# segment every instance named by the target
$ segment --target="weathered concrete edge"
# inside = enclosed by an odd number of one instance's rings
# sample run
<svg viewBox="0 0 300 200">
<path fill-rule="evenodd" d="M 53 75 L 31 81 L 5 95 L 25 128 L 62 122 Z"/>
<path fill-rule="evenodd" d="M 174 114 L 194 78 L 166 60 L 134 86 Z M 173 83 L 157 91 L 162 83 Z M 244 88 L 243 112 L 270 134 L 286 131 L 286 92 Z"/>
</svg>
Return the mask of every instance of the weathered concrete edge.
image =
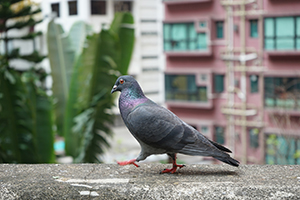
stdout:
<svg viewBox="0 0 300 200">
<path fill-rule="evenodd" d="M 236 168 L 226 165 L 190 165 L 180 170 L 175 174 L 159 174 L 158 172 L 169 165 L 153 164 L 142 164 L 140 168 L 136 168 L 133 166 L 126 166 L 122 167 L 114 164 L 82 164 L 60 165 L 12 165 L 4 164 L 0 166 L 0 199 L 82 199 L 89 198 L 102 199 L 106 198 L 113 199 L 300 199 L 300 166 L 293 166 L 249 165 Z"/>
</svg>

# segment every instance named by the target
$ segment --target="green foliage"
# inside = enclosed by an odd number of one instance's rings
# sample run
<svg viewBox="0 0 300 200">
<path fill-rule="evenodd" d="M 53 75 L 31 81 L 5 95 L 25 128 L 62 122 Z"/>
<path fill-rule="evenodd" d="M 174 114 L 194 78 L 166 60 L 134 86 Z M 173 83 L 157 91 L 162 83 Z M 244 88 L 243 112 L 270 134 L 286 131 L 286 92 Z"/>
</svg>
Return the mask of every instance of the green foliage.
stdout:
<svg viewBox="0 0 300 200">
<path fill-rule="evenodd" d="M 31 109 L 33 113 L 33 117 L 34 121 L 33 127 L 36 134 L 35 137 L 37 157 L 39 163 L 51 163 L 55 162 L 54 145 L 53 147 L 54 142 L 53 119 L 53 103 L 51 99 L 39 85 L 41 84 L 40 79 L 45 75 L 37 73 L 35 70 L 30 70 L 22 74 L 22 79 L 26 86 L 28 92 L 31 105 Z"/>
<path fill-rule="evenodd" d="M 86 41 L 81 40 L 88 32 L 88 28 L 82 24 L 75 24 L 71 31 L 76 30 L 78 41 L 70 46 L 77 46 L 74 48 L 75 56 L 71 82 L 69 88 L 69 96 L 65 112 L 64 129 L 64 134 L 66 145 L 66 153 L 74 158 L 74 162 L 101 162 L 98 155 L 104 152 L 104 148 L 110 147 L 105 137 L 112 135 L 110 127 L 113 117 L 109 111 L 114 104 L 114 95 L 110 95 L 110 90 L 118 75 L 122 74 L 126 74 L 129 64 L 133 48 L 134 38 L 134 30 L 130 27 L 120 27 L 124 24 L 133 24 L 133 19 L 130 13 L 121 13 L 116 15 L 111 27 L 109 30 L 103 30 L 98 34 L 94 34 L 87 37 Z M 74 38 L 75 36 L 70 34 L 68 36 Z M 78 48 L 82 48 L 81 52 Z M 126 40 L 127 42 L 121 41 Z"/>
<path fill-rule="evenodd" d="M 0 92 L 1 96 L 0 101 L 1 110 L 0 115 L 0 130 L 1 134 L 0 139 L 0 144 L 2 151 L 0 162 L 17 163 L 41 163 L 54 162 L 54 155 L 53 142 L 54 138 L 53 134 L 52 125 L 51 102 L 48 96 L 40 89 L 36 86 L 38 75 L 33 71 L 29 71 L 21 75 L 13 69 L 9 69 L 1 68 L 0 73 Z"/>
<path fill-rule="evenodd" d="M 53 81 L 52 89 L 53 91 L 53 96 L 55 100 L 55 117 L 58 134 L 62 135 L 64 116 L 65 109 L 68 96 L 70 80 L 72 73 L 74 61 L 74 51 L 71 47 L 71 44 L 68 37 L 63 35 L 65 34 L 61 25 L 55 24 L 53 20 L 48 24 L 47 42 L 48 50 L 48 55 L 50 63 L 51 69 L 51 73 Z"/>
<path fill-rule="evenodd" d="M 11 163 L 47 163 L 55 161 L 53 145 L 54 139 L 53 131 L 52 102 L 50 97 L 46 95 L 42 83 L 46 75 L 40 70 L 31 69 L 27 71 L 23 72 L 18 71 L 10 66 L 10 60 L 18 58 L 31 62 L 33 66 L 37 63 L 41 62 L 45 57 L 35 51 L 26 55 L 20 54 L 19 48 L 8 51 L 8 41 L 13 40 L 26 40 L 33 39 L 42 32 L 33 32 L 17 37 L 10 37 L 8 30 L 13 29 L 19 29 L 34 25 L 41 22 L 41 20 L 33 20 L 32 15 L 40 12 L 40 9 L 32 10 L 31 5 L 22 7 L 18 11 L 12 10 L 12 4 L 20 2 L 16 0 L 2 0 L 0 3 L 0 31 L 4 32 L 1 36 L 0 40 L 4 45 L 4 53 L 0 55 L 0 147 L 0 162 Z M 10 20 L 9 26 L 6 21 Z"/>
<path fill-rule="evenodd" d="M 111 31 L 117 33 L 117 34 L 119 38 L 121 51 L 120 63 L 118 63 L 119 69 L 121 73 L 121 74 L 125 75 L 127 73 L 130 62 L 134 44 L 134 32 L 133 25 L 134 21 L 133 16 L 129 13 L 116 13 L 114 19 L 110 28 Z"/>
<path fill-rule="evenodd" d="M 75 65 L 74 66 L 72 78 L 69 92 L 69 96 L 66 110 L 65 114 L 64 129 L 64 135 L 66 144 L 65 149 L 67 154 L 72 156 L 74 158 L 78 156 L 80 151 L 78 147 L 82 138 L 81 133 L 74 135 L 72 128 L 74 125 L 74 120 L 75 116 L 79 114 L 84 108 L 88 107 L 89 103 L 88 95 L 90 90 L 90 82 L 92 75 L 92 71 L 94 64 L 93 60 L 96 54 L 98 35 L 94 34 L 93 36 L 89 36 L 86 42 L 88 48 L 84 48 Z"/>
<path fill-rule="evenodd" d="M 0 145 L 3 150 L 4 154 L 2 158 L 2 162 L 17 163 L 21 163 L 25 162 L 32 163 L 37 162 L 34 149 L 34 143 L 33 141 L 34 135 L 32 115 L 33 115 L 30 108 L 29 99 L 25 89 L 24 85 L 21 80 L 20 76 L 15 70 L 2 68 L 0 72 L 0 90 L 1 96 L 0 103 L 1 107 L 0 118 L 0 133 L 1 131 Z"/>
</svg>

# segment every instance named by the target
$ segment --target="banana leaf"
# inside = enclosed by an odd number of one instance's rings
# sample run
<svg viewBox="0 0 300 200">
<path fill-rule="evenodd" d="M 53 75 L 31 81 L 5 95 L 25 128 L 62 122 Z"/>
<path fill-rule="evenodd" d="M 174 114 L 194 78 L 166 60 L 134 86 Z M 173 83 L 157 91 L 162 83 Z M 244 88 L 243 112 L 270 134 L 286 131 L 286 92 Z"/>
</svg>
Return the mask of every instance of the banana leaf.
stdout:
<svg viewBox="0 0 300 200">
<path fill-rule="evenodd" d="M 110 95 L 111 88 L 120 72 L 126 75 L 132 52 L 134 39 L 134 33 L 132 29 L 120 28 L 123 23 L 130 23 L 131 22 L 122 15 L 119 19 L 115 19 L 113 25 L 115 27 L 108 30 L 102 30 L 101 33 L 88 37 L 86 45 L 81 54 L 76 62 L 73 73 L 66 113 L 65 130 L 66 153 L 73 156 L 75 162 L 102 162 L 98 154 L 102 154 L 105 148 L 110 147 L 106 138 L 112 135 L 110 127 L 113 120 L 113 115 L 108 112 L 114 104 L 114 95 Z M 120 38 L 129 41 L 128 43 L 121 41 Z M 119 36 L 125 31 L 124 37 Z"/>
<path fill-rule="evenodd" d="M 53 20 L 48 23 L 47 43 L 48 45 L 49 58 L 53 83 L 52 89 L 55 102 L 55 113 L 57 129 L 58 133 L 62 135 L 64 117 L 64 113 L 66 108 L 66 104 L 68 97 L 70 78 L 72 74 L 75 53 L 71 46 L 69 39 L 63 31 L 62 26 L 55 24 Z"/>
<path fill-rule="evenodd" d="M 94 111 L 89 115 L 87 115 L 87 123 L 85 123 L 81 129 L 85 136 L 81 140 L 81 147 L 79 156 L 74 160 L 77 162 L 101 162 L 99 155 L 103 153 L 104 149 L 110 147 L 106 139 L 107 137 L 112 135 L 110 127 L 112 123 L 112 115 L 107 112 L 108 109 L 111 109 L 114 104 L 114 100 L 112 95 L 110 95 L 110 90 L 117 77 L 113 74 L 108 73 L 118 65 L 114 64 L 120 59 L 120 47 L 117 35 L 108 30 L 102 30 L 98 38 L 97 47 L 94 65 L 92 69 L 92 76 L 90 84 L 89 100 L 90 104 L 82 113 L 83 115 L 90 110 Z"/>
<path fill-rule="evenodd" d="M 133 50 L 134 44 L 134 26 L 133 28 L 134 21 L 133 16 L 128 12 L 117 12 L 111 25 L 110 30 L 110 31 L 114 32 L 118 35 L 121 51 L 121 57 L 119 61 L 119 63 L 117 63 L 119 72 L 124 75 L 127 74 Z"/>
<path fill-rule="evenodd" d="M 68 36 L 70 43 L 70 47 L 72 48 L 75 53 L 75 58 L 77 59 L 80 55 L 81 54 L 84 47 L 86 41 L 86 37 L 89 35 L 93 35 L 92 34 L 93 31 L 91 26 L 82 21 L 76 21 L 72 26 L 69 32 Z"/>
<path fill-rule="evenodd" d="M 72 131 L 72 127 L 74 126 L 74 119 L 76 115 L 77 115 L 85 108 L 89 106 L 88 96 L 90 89 L 90 82 L 92 74 L 91 72 L 93 67 L 96 54 L 95 54 L 97 46 L 98 34 L 93 35 L 88 37 L 86 44 L 86 48 L 83 49 L 82 53 L 77 60 L 73 70 L 72 78 L 69 92 L 69 96 L 66 110 L 65 115 L 64 128 L 65 146 L 66 154 L 73 157 L 77 157 L 79 153 L 78 147 L 80 144 L 81 137 L 80 134 L 75 135 Z"/>
<path fill-rule="evenodd" d="M 77 162 L 83 162 L 88 148 L 95 137 L 98 137 L 96 131 L 94 123 L 96 115 L 100 111 L 95 110 L 96 104 L 93 100 L 95 95 L 103 92 L 103 88 L 106 92 L 105 98 L 113 105 L 112 95 L 107 96 L 109 89 L 115 80 L 117 76 L 108 74 L 109 70 L 112 68 L 106 60 L 111 56 L 117 59 L 120 57 L 120 49 L 118 45 L 118 39 L 116 35 L 107 30 L 102 30 L 101 35 L 95 34 L 88 39 L 87 46 L 83 51 L 82 56 L 78 61 L 77 66 L 74 70 L 73 79 L 71 88 L 75 90 L 70 91 L 70 98 L 68 102 L 69 115 L 76 114 L 75 124 L 69 121 L 64 126 L 69 129 L 65 131 L 66 153 L 75 157 Z M 77 120 L 81 116 L 85 116 L 89 109 L 93 109 L 93 115 L 86 115 L 90 117 L 87 123 L 81 124 L 82 120 Z M 80 123 L 83 127 L 71 130 L 73 126 L 78 127 Z M 99 153 L 99 151 L 92 153 L 92 156 Z M 70 116 L 68 119 L 72 119 Z M 105 119 L 101 118 L 105 121 Z"/>
</svg>

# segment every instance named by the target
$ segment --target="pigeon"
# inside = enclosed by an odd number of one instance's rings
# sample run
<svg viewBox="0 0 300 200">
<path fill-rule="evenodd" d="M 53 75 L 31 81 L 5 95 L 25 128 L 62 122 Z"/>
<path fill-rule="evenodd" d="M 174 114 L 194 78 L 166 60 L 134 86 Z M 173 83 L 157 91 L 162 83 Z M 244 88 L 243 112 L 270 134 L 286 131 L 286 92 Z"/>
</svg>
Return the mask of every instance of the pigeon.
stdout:
<svg viewBox="0 0 300 200">
<path fill-rule="evenodd" d="M 121 92 L 119 99 L 119 108 L 121 116 L 125 124 L 131 133 L 141 146 L 141 151 L 137 158 L 126 161 L 117 162 L 120 166 L 132 164 L 138 167 L 140 166 L 135 163 L 144 160 L 149 156 L 155 154 L 166 154 L 172 158 L 173 162 L 173 167 L 169 169 L 165 169 L 159 173 L 175 173 L 177 169 L 185 166 L 176 163 L 176 154 L 178 153 L 197 156 L 210 156 L 223 162 L 236 167 L 239 167 L 239 162 L 228 155 L 231 151 L 222 145 L 208 139 L 194 128 L 183 121 L 177 116 L 169 110 L 157 104 L 146 97 L 138 83 L 132 76 L 127 75 L 125 76 L 120 76 L 116 81 L 111 91 L 111 94 L 117 91 Z"/>
</svg>

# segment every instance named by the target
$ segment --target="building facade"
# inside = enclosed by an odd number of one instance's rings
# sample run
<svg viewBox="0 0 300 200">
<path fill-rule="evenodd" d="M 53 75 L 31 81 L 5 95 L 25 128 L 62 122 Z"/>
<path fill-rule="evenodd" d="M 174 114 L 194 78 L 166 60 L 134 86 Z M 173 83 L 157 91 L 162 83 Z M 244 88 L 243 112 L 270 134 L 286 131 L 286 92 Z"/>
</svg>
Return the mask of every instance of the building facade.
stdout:
<svg viewBox="0 0 300 200">
<path fill-rule="evenodd" d="M 235 157 L 243 163 L 270 164 L 300 164 L 300 5 L 300 1 L 253 0 L 164 0 L 163 43 L 165 58 L 165 102 L 167 107 L 185 121 L 196 128 L 206 136 L 232 149 Z"/>
<path fill-rule="evenodd" d="M 45 18 L 43 24 L 38 27 L 46 33 L 49 20 L 55 17 L 55 22 L 61 24 L 65 31 L 68 32 L 73 24 L 75 22 L 80 20 L 90 24 L 95 32 L 99 32 L 103 28 L 108 28 L 114 17 L 115 12 L 122 11 L 127 11 L 132 13 L 135 23 L 134 27 L 135 31 L 135 44 L 129 69 L 129 74 L 133 75 L 141 84 L 146 94 L 155 101 L 162 104 L 164 100 L 163 93 L 163 69 L 161 68 L 162 56 L 162 40 L 161 42 L 162 28 L 161 24 L 162 20 L 162 4 L 160 0 L 141 0 L 137 1 L 131 0 L 124 1 L 120 0 L 117 1 L 113 0 L 43 0 L 40 1 L 43 14 Z M 47 66 L 47 60 L 43 63 Z"/>
</svg>

